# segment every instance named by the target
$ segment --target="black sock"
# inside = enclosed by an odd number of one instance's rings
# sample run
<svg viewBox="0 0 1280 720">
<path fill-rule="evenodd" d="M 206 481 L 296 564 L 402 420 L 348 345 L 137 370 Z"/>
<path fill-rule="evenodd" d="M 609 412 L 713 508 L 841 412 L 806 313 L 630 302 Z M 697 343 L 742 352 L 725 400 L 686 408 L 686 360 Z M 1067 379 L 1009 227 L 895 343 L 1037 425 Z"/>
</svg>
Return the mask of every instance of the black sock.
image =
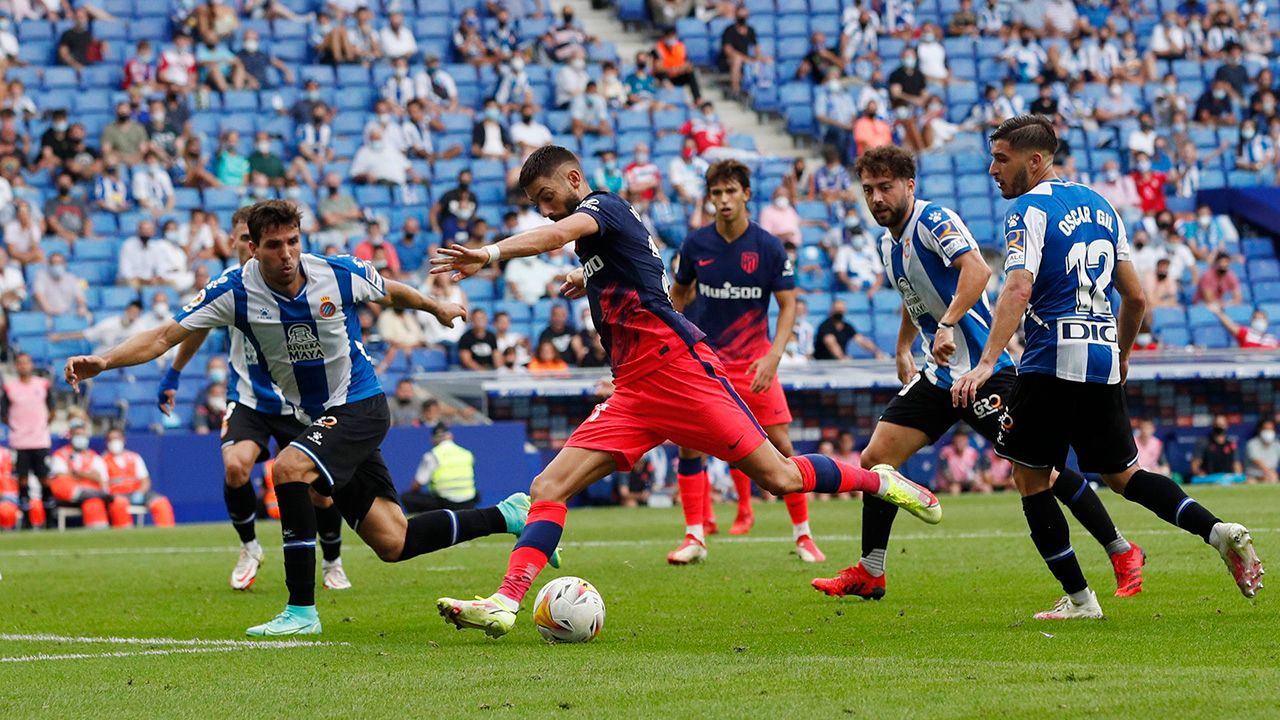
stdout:
<svg viewBox="0 0 1280 720">
<path fill-rule="evenodd" d="M 315 606 L 315 566 L 316 514 L 313 508 L 308 484 L 301 482 L 290 482 L 277 485 L 276 492 L 279 504 L 282 534 L 286 584 L 289 594 L 288 604 L 295 606 Z"/>
<path fill-rule="evenodd" d="M 866 570 L 876 577 L 884 574 L 884 562 L 892 526 L 898 510 L 897 506 L 864 492 L 863 499 L 862 553 L 861 562 Z"/>
<path fill-rule="evenodd" d="M 1060 471 L 1052 487 L 1053 494 L 1061 504 L 1067 507 L 1074 516 L 1108 553 L 1128 551 L 1128 545 L 1119 532 L 1099 497 L 1083 476 L 1073 470 L 1065 469 Z"/>
<path fill-rule="evenodd" d="M 429 553 L 479 537 L 506 532 L 507 526 L 502 514 L 496 507 L 478 509 L 458 510 L 439 510 L 422 513 L 409 519 L 402 551 L 397 561 L 404 561 L 425 553 Z"/>
<path fill-rule="evenodd" d="M 1145 507 L 1165 521 L 1201 537 L 1208 543 L 1211 530 L 1221 520 L 1193 499 L 1187 496 L 1180 486 L 1167 477 L 1144 470 L 1139 470 L 1129 480 L 1124 492 L 1124 497 Z"/>
<path fill-rule="evenodd" d="M 1058 579 L 1066 593 L 1070 594 L 1079 592 L 1087 588 L 1087 584 L 1071 546 L 1067 521 L 1051 491 L 1045 491 L 1022 498 L 1023 509 L 1030 529 L 1033 542 L 1052 573 Z"/>
<path fill-rule="evenodd" d="M 338 559 L 341 554 L 341 530 L 343 519 L 335 503 L 331 505 L 326 508 L 315 507 L 315 512 L 318 537 L 324 560 L 330 562 Z"/>
<path fill-rule="evenodd" d="M 230 519 L 242 543 L 248 543 L 256 540 L 256 530 L 255 526 L 257 502 L 257 495 L 250 481 L 241 486 L 234 488 L 224 484 L 224 499 Z"/>
</svg>

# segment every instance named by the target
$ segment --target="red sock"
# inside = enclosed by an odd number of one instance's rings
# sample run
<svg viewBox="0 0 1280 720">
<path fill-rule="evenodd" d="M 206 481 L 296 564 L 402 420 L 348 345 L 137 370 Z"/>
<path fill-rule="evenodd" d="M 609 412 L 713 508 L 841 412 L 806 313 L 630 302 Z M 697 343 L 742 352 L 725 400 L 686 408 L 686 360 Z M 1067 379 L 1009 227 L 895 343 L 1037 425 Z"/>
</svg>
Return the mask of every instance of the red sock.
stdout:
<svg viewBox="0 0 1280 720">
<path fill-rule="evenodd" d="M 704 472 L 692 475 L 678 475 L 677 479 L 686 526 L 700 526 L 704 523 L 705 513 L 706 496 L 708 489 Z"/>
<path fill-rule="evenodd" d="M 809 519 L 807 494 L 803 493 L 793 493 L 783 496 L 783 499 L 793 525 L 797 525 L 807 522 Z"/>
<path fill-rule="evenodd" d="M 748 516 L 752 515 L 751 499 L 752 489 L 752 483 L 749 476 L 735 468 L 731 470 L 731 477 L 734 483 L 738 498 L 738 516 Z"/>
<path fill-rule="evenodd" d="M 525 528 L 509 558 L 508 568 L 498 592 L 517 603 L 521 602 L 529 590 L 533 581 L 545 566 L 558 545 L 562 535 L 567 509 L 564 503 L 545 501 L 536 501 L 531 506 Z"/>
<path fill-rule="evenodd" d="M 6 530 L 10 530 L 14 529 L 17 523 L 19 509 L 16 503 L 3 500 L 0 504 L 0 527 Z"/>
<path fill-rule="evenodd" d="M 132 517 L 129 512 L 130 503 L 124 496 L 114 496 L 106 507 L 110 518 L 110 523 L 113 528 L 128 528 L 132 523 Z"/>
<path fill-rule="evenodd" d="M 149 506 L 152 516 L 154 524 L 158 527 L 173 527 L 175 524 L 174 512 L 170 502 L 165 496 L 158 496 L 153 500 Z"/>
<path fill-rule="evenodd" d="M 880 491 L 880 477 L 876 473 L 816 454 L 807 454 L 790 458 L 800 471 L 803 492 L 840 493 L 859 491 L 875 494 Z"/>
<path fill-rule="evenodd" d="M 106 507 L 101 499 L 95 497 L 84 500 L 81 504 L 82 522 L 86 528 L 104 528 L 108 526 L 108 521 Z"/>
<path fill-rule="evenodd" d="M 704 487 L 704 507 L 703 522 L 704 526 L 708 524 L 715 524 L 716 520 L 714 502 L 714 495 L 709 477 L 705 470 L 698 474 Z"/>
<path fill-rule="evenodd" d="M 27 518 L 30 525 L 35 528 L 41 528 L 45 526 L 47 518 L 45 509 L 41 500 L 30 500 L 28 504 L 27 514 Z"/>
</svg>

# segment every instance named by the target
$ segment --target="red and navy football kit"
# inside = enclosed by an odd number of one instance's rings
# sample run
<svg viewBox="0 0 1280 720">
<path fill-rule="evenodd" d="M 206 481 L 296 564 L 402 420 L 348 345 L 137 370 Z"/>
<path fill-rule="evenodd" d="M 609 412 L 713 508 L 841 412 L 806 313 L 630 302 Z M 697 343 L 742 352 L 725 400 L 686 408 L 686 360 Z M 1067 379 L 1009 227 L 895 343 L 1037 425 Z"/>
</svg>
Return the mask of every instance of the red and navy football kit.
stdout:
<svg viewBox="0 0 1280 720">
<path fill-rule="evenodd" d="M 611 359 L 615 385 L 614 395 L 599 405 L 566 442 L 566 446 L 610 452 L 619 471 L 627 471 L 645 452 L 667 440 L 734 463 L 747 456 L 765 441 L 765 434 L 728 378 L 723 363 L 704 341 L 705 334 L 670 305 L 668 282 L 660 256 L 640 218 L 626 201 L 613 193 L 595 192 L 583 200 L 574 212 L 587 214 L 598 223 L 598 233 L 579 239 L 574 247 L 585 272 L 587 294 L 596 328 Z"/>
<path fill-rule="evenodd" d="M 750 390 L 754 375 L 750 365 L 767 354 L 772 346 L 769 330 L 769 307 L 773 292 L 795 289 L 794 269 L 781 241 L 752 221 L 743 235 L 731 242 L 724 240 L 713 224 L 691 232 L 681 247 L 675 277 L 681 285 L 697 283 L 697 298 L 685 312 L 706 334 L 706 342 L 713 348 L 724 364 L 734 387 L 747 404 L 758 422 L 765 426 L 790 423 L 792 418 L 781 384 L 776 376 L 769 388 L 759 394 Z"/>
</svg>

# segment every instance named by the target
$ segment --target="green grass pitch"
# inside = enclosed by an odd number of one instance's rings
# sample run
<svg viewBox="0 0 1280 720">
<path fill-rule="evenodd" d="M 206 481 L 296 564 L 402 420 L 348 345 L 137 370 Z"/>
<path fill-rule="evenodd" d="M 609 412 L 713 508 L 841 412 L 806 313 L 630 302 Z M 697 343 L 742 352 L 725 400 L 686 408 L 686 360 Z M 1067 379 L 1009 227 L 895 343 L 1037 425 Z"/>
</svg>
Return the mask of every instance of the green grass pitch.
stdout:
<svg viewBox="0 0 1280 720">
<path fill-rule="evenodd" d="M 0 541 L 0 706 L 5 717 L 392 718 L 440 717 L 689 718 L 1107 718 L 1280 717 L 1280 630 L 1275 587 L 1251 602 L 1238 595 L 1215 551 L 1106 491 L 1104 499 L 1125 534 L 1148 551 L 1146 590 L 1134 599 L 1113 599 L 1114 581 L 1103 550 L 1073 522 L 1073 543 L 1109 617 L 1104 622 L 1036 623 L 1029 615 L 1051 606 L 1061 593 L 1033 550 L 1016 496 L 944 498 L 946 518 L 935 528 L 901 515 L 890 551 L 888 595 L 882 602 L 826 598 L 808 587 L 812 576 L 833 574 L 856 556 L 859 503 L 814 503 L 812 524 L 830 561 L 806 566 L 792 554 L 785 509 L 757 504 L 757 526 L 747 539 L 712 537 L 708 564 L 671 568 L 663 560 L 682 530 L 679 510 L 574 510 L 569 513 L 563 574 L 581 575 L 601 589 L 608 611 L 604 633 L 591 645 L 547 646 L 524 613 L 514 633 L 498 641 L 446 626 L 433 608 L 437 596 L 489 594 L 501 577 L 511 540 L 491 538 L 394 566 L 382 564 L 348 531 L 345 560 L 354 590 L 318 593 L 326 646 L 302 647 L 87 642 L 86 637 L 242 640 L 244 627 L 272 618 L 285 601 L 277 525 L 259 524 L 268 557 L 253 591 L 237 594 L 226 583 L 235 558 L 234 535 L 227 524 L 120 532 L 7 534 Z M 1196 496 L 1217 513 L 1249 524 L 1263 559 L 1280 562 L 1280 487 L 1196 488 Z M 75 637 L 81 641 L 12 639 L 32 635 Z M 733 509 L 722 504 L 719 517 L 726 527 Z"/>
</svg>

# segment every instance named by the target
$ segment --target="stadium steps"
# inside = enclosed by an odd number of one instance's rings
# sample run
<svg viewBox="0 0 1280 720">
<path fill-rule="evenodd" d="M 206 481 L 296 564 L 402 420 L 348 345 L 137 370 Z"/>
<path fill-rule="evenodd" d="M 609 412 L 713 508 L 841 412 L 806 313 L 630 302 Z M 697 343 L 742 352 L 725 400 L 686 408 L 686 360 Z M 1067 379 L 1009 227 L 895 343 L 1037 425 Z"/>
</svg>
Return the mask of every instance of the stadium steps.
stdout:
<svg viewBox="0 0 1280 720">
<path fill-rule="evenodd" d="M 781 157 L 804 157 L 812 168 L 822 164 L 810 148 L 793 146 L 792 138 L 786 131 L 784 121 L 774 118 L 760 118 L 748 106 L 729 98 L 722 89 L 723 79 L 705 69 L 699 68 L 699 80 L 704 98 L 713 102 L 721 121 L 731 134 L 747 135 L 754 139 L 758 151 L 762 154 Z M 638 51 L 653 49 L 656 38 L 649 29 L 629 30 L 618 18 L 618 11 L 614 6 L 601 10 L 593 9 L 590 0 L 568 0 L 563 4 L 572 6 L 587 34 L 614 42 L 623 63 L 630 63 Z"/>
</svg>

